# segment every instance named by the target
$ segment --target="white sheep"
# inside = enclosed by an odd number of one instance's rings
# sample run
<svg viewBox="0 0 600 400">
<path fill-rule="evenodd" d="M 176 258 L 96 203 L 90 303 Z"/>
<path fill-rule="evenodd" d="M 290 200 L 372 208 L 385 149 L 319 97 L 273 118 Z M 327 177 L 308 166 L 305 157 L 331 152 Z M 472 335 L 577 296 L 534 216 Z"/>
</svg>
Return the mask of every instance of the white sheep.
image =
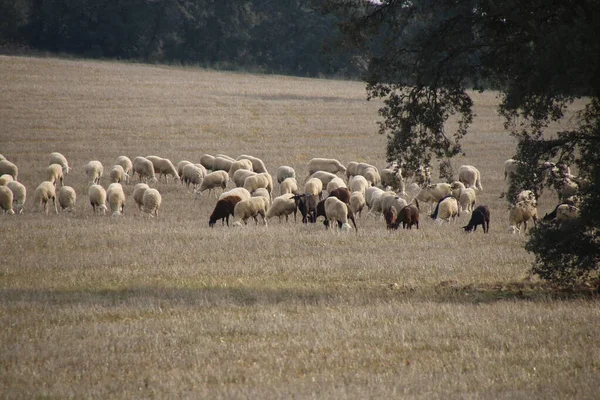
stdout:
<svg viewBox="0 0 600 400">
<path fill-rule="evenodd" d="M 217 157 L 223 158 L 232 162 L 236 161 L 236 160 L 228 155 L 222 154 L 218 154 L 214 157 L 216 158 Z"/>
<path fill-rule="evenodd" d="M 0 176 L 0 186 L 6 186 L 9 182 L 14 181 L 13 176 L 8 174 L 4 174 Z"/>
<path fill-rule="evenodd" d="M 243 187 L 245 179 L 249 176 L 253 176 L 257 175 L 257 173 L 252 171 L 243 169 L 240 169 L 236 171 L 235 172 L 232 179 L 236 187 Z"/>
<path fill-rule="evenodd" d="M 267 208 L 268 210 L 271 205 L 271 195 L 267 189 L 265 188 L 259 188 L 254 191 L 251 194 L 252 197 L 263 197 L 266 199 L 267 203 Z"/>
<path fill-rule="evenodd" d="M 450 184 L 446 183 L 437 183 L 428 185 L 420 190 L 419 193 L 415 197 L 418 201 L 430 204 L 429 211 L 433 208 L 433 204 L 437 203 L 443 198 L 452 194 L 452 188 Z"/>
<path fill-rule="evenodd" d="M 382 191 L 380 192 L 374 192 L 371 197 L 369 211 L 367 216 L 371 216 L 376 218 L 380 216 L 394 204 L 399 204 L 403 203 L 401 207 L 397 208 L 397 212 L 402 208 L 407 205 L 406 201 L 398 197 L 396 193 L 392 191 Z M 384 205 L 386 206 L 384 210 Z"/>
<path fill-rule="evenodd" d="M 280 184 L 280 195 L 288 194 L 290 193 L 294 194 L 298 194 L 299 190 L 298 189 L 298 185 L 296 179 L 292 177 L 290 177 L 283 180 Z"/>
<path fill-rule="evenodd" d="M 472 188 L 466 188 L 461 191 L 458 199 L 459 203 L 460 209 L 466 213 L 472 213 L 474 205 L 476 201 L 476 191 Z"/>
<path fill-rule="evenodd" d="M 49 181 L 55 185 L 56 188 L 58 182 L 60 181 L 61 185 L 63 185 L 63 169 L 61 165 L 57 164 L 52 164 L 45 168 L 45 175 L 46 181 Z"/>
<path fill-rule="evenodd" d="M 218 156 L 214 158 L 212 171 L 224 171 L 228 172 L 230 170 L 231 166 L 235 160 L 233 160 L 220 156 Z"/>
<path fill-rule="evenodd" d="M 111 209 L 113 217 L 119 216 L 123 214 L 126 199 L 121 183 L 111 183 L 108 188 L 106 192 L 107 196 L 107 200 Z"/>
<path fill-rule="evenodd" d="M 177 172 L 180 178 L 181 183 L 183 184 L 185 183 L 184 181 L 183 170 L 186 165 L 192 164 L 191 162 L 186 160 L 181 160 L 177 165 Z"/>
<path fill-rule="evenodd" d="M 467 188 L 471 187 L 483 192 L 480 173 L 478 169 L 471 165 L 461 165 L 458 170 L 458 175 L 459 181 L 463 183 Z"/>
<path fill-rule="evenodd" d="M 311 178 L 306 181 L 306 182 L 304 186 L 304 193 L 309 193 L 317 197 L 321 200 L 322 196 L 323 184 L 321 180 L 317 178 Z"/>
<path fill-rule="evenodd" d="M 395 194 L 391 196 L 384 195 L 380 197 L 381 201 L 381 212 L 385 215 L 386 212 L 390 211 L 391 208 L 394 208 L 396 211 L 396 215 L 399 215 L 401 209 L 408 205 L 407 201 L 400 197 Z"/>
<path fill-rule="evenodd" d="M 251 198 L 251 193 L 247 190 L 242 187 L 235 187 L 237 188 L 230 189 L 230 190 L 223 193 L 219 196 L 218 200 L 220 200 L 228 196 L 237 196 L 244 200 Z"/>
<path fill-rule="evenodd" d="M 162 201 L 162 197 L 160 193 L 157 189 L 149 188 L 143 192 L 143 208 L 144 212 L 148 213 L 152 217 L 158 217 L 158 212 L 160 208 Z"/>
<path fill-rule="evenodd" d="M 13 163 L 7 160 L 0 160 L 0 176 L 4 175 L 5 174 L 11 175 L 16 182 L 18 175 L 18 167 Z"/>
<path fill-rule="evenodd" d="M 321 180 L 322 184 L 324 188 L 334 179 L 336 178 L 340 179 L 335 174 L 325 171 L 316 171 L 308 177 L 308 179 L 315 178 Z"/>
<path fill-rule="evenodd" d="M 365 199 L 362 193 L 360 192 L 352 192 L 350 198 L 349 206 L 352 213 L 361 217 L 362 211 L 366 203 Z"/>
<path fill-rule="evenodd" d="M 75 211 L 76 199 L 76 192 L 72 187 L 68 186 L 62 186 L 58 193 L 58 197 L 59 205 L 62 211 L 66 211 L 71 212 Z"/>
<path fill-rule="evenodd" d="M 154 172 L 159 174 L 159 180 L 164 176 L 167 183 L 168 183 L 168 178 L 170 174 L 174 179 L 180 180 L 180 177 L 178 173 L 177 170 L 173 164 L 169 159 L 156 156 L 147 156 L 146 159 L 150 160 L 153 164 Z"/>
<path fill-rule="evenodd" d="M 228 172 L 231 180 L 232 178 L 233 180 L 233 176 L 236 171 L 241 169 L 249 171 L 253 171 L 252 163 L 250 160 L 246 159 L 242 159 L 235 161 L 232 163 Z"/>
<path fill-rule="evenodd" d="M 523 201 L 527 201 L 531 202 L 534 206 L 537 206 L 537 200 L 535 195 L 533 191 L 531 190 L 521 190 L 523 191 L 519 192 L 516 198 L 515 203 L 521 202 Z"/>
<path fill-rule="evenodd" d="M 365 176 L 365 172 L 370 168 L 377 170 L 377 169 L 374 165 L 367 163 L 363 162 L 359 162 L 356 167 L 356 175 L 360 175 Z"/>
<path fill-rule="evenodd" d="M 70 169 L 68 162 L 65 156 L 58 152 L 52 152 L 50 155 L 49 164 L 47 165 L 58 164 L 61 166 L 62 170 L 65 175 L 69 173 Z"/>
<path fill-rule="evenodd" d="M 384 188 L 388 187 L 402 195 L 406 195 L 404 178 L 403 178 L 401 169 L 385 168 L 380 171 L 381 183 Z"/>
<path fill-rule="evenodd" d="M 381 195 L 386 192 L 386 191 L 378 187 L 376 187 L 372 186 L 367 188 L 364 193 L 365 202 L 367 207 L 370 208 L 372 207 L 373 199 Z M 387 191 L 390 193 L 395 193 L 392 191 Z"/>
<path fill-rule="evenodd" d="M 346 174 L 348 181 L 354 176 L 358 175 L 357 174 L 356 169 L 357 171 L 358 162 L 354 161 L 350 161 L 346 166 Z"/>
<path fill-rule="evenodd" d="M 330 193 L 334 190 L 341 187 L 345 188 L 347 187 L 345 182 L 340 178 L 336 176 L 336 177 L 331 180 L 326 186 L 326 189 L 328 193 Z"/>
<path fill-rule="evenodd" d="M 460 211 L 458 203 L 458 200 L 450 195 L 441 200 L 436 207 L 433 214 L 431 216 L 436 222 L 440 224 L 444 221 L 450 222 L 451 218 L 455 222 L 460 215 Z"/>
<path fill-rule="evenodd" d="M 577 183 L 570 179 L 565 177 L 557 183 L 559 199 L 563 200 L 573 195 L 577 194 L 579 187 Z"/>
<path fill-rule="evenodd" d="M 112 166 L 110 172 L 109 170 L 110 182 L 113 183 L 120 183 L 125 181 L 128 177 L 128 176 L 124 169 L 121 165 L 115 164 L 116 165 Z"/>
<path fill-rule="evenodd" d="M 573 205 L 567 204 L 560 204 L 556 209 L 556 222 L 563 223 L 578 218 L 579 214 L 579 209 Z"/>
<path fill-rule="evenodd" d="M 252 169 L 254 172 L 261 173 L 267 173 L 268 171 L 265 166 L 264 162 L 260 159 L 256 157 L 243 154 L 245 155 L 241 155 L 236 159 L 239 160 L 246 159 L 251 161 L 252 165 Z"/>
<path fill-rule="evenodd" d="M 370 186 L 366 178 L 361 175 L 355 175 L 349 180 L 348 185 L 348 189 L 352 192 L 353 192 L 357 191 L 362 193 L 366 200 L 366 191 Z"/>
<path fill-rule="evenodd" d="M 48 213 L 48 204 L 49 200 L 53 200 L 55 212 L 57 215 L 58 213 L 56 198 L 56 191 L 54 185 L 48 181 L 44 181 L 38 185 L 34 193 L 34 199 L 33 201 L 34 205 L 33 212 L 38 211 L 42 206 L 47 216 Z"/>
<path fill-rule="evenodd" d="M 139 183 L 135 185 L 133 192 L 133 197 L 134 201 L 138 206 L 138 210 L 143 210 L 143 197 L 144 193 L 149 187 L 147 184 L 143 183 Z"/>
<path fill-rule="evenodd" d="M 276 172 L 276 176 L 278 184 L 281 184 L 284 180 L 288 178 L 292 178 L 296 179 L 296 174 L 294 168 L 285 165 L 278 167 L 278 168 Z"/>
<path fill-rule="evenodd" d="M 272 197 L 273 184 L 271 176 L 267 173 L 261 173 L 256 175 L 247 177 L 244 182 L 243 187 L 251 193 L 260 188 L 265 188 L 269 193 Z"/>
<path fill-rule="evenodd" d="M 26 199 L 26 187 L 18 181 L 12 181 L 7 184 L 7 186 L 13 193 L 13 208 L 16 213 L 21 214 L 23 213 Z"/>
<path fill-rule="evenodd" d="M 118 156 L 115 161 L 115 165 L 120 165 L 123 169 L 126 175 L 125 176 L 125 180 L 128 184 L 131 173 L 132 175 L 133 173 L 133 164 L 131 160 L 126 156 L 121 155 L 123 156 Z"/>
<path fill-rule="evenodd" d="M 523 163 L 512 158 L 505 161 L 504 162 L 504 179 L 512 179 L 516 175 L 520 165 L 523 165 Z"/>
<path fill-rule="evenodd" d="M 296 203 L 294 199 L 293 194 L 288 193 L 279 196 L 274 199 L 272 204 L 268 210 L 266 214 L 266 219 L 268 222 L 271 218 L 278 217 L 281 223 L 281 217 L 285 216 L 287 222 L 290 214 L 294 213 L 294 220 L 296 223 L 296 216 L 297 210 Z"/>
<path fill-rule="evenodd" d="M 202 183 L 204 178 L 207 174 L 206 169 L 200 164 L 191 164 L 191 163 L 184 166 L 182 172 L 181 178 L 183 183 L 189 188 L 191 183 L 193 190 L 196 190 Z"/>
<path fill-rule="evenodd" d="M 370 186 L 375 186 L 380 184 L 381 182 L 381 177 L 376 167 L 370 167 L 365 169 L 363 173 L 361 175 L 365 177 Z"/>
<path fill-rule="evenodd" d="M 13 198 L 14 196 L 12 191 L 6 186 L 0 186 L 0 210 L 4 213 L 11 214 L 15 214 L 13 207 Z"/>
<path fill-rule="evenodd" d="M 209 190 L 209 194 L 215 189 L 220 187 L 224 191 L 226 187 L 229 180 L 229 176 L 227 172 L 223 170 L 217 170 L 206 175 L 203 180 L 199 188 L 195 191 L 197 199 L 205 190 Z"/>
<path fill-rule="evenodd" d="M 531 219 L 534 221 L 534 227 L 537 223 L 538 216 L 536 205 L 532 202 L 527 200 L 518 202 L 510 208 L 509 215 L 509 232 L 514 233 L 518 233 L 520 234 L 526 232 L 527 228 L 527 222 Z M 523 229 L 521 231 L 521 225 L 523 225 Z"/>
<path fill-rule="evenodd" d="M 155 176 L 154 167 L 151 161 L 144 157 L 139 156 L 134 159 L 133 164 L 133 173 L 135 176 L 136 172 L 139 176 L 140 181 L 147 181 L 148 184 L 156 183 L 157 181 Z"/>
<path fill-rule="evenodd" d="M 334 174 L 340 172 L 345 173 L 347 168 L 336 159 L 318 158 L 314 158 L 309 161 L 308 166 L 309 175 L 311 175 L 317 171 L 324 171 L 329 172 Z"/>
<path fill-rule="evenodd" d="M 103 166 L 100 161 L 94 160 L 87 163 L 85 167 L 85 172 L 89 180 L 90 184 L 99 184 L 101 176 L 103 175 Z"/>
<path fill-rule="evenodd" d="M 94 184 L 89 187 L 88 192 L 89 200 L 93 210 L 94 214 L 98 211 L 101 211 L 104 216 L 107 209 L 106 204 L 106 193 L 105 189 L 101 186 L 97 184 Z"/>
<path fill-rule="evenodd" d="M 213 171 L 214 169 L 214 161 L 215 157 L 209 154 L 203 154 L 200 158 L 200 164 L 204 166 L 207 170 L 209 170 Z"/>
<path fill-rule="evenodd" d="M 254 218 L 255 222 L 258 224 L 257 216 L 260 215 L 263 219 L 265 225 L 267 225 L 266 216 L 267 208 L 267 204 L 266 200 L 262 197 L 253 197 L 241 201 L 236 204 L 234 208 L 234 217 L 235 221 L 232 225 L 236 227 L 242 226 L 242 221 L 246 226 L 248 218 Z"/>
<path fill-rule="evenodd" d="M 325 201 L 324 205 L 326 217 L 328 220 L 330 226 L 334 226 L 336 231 L 338 226 L 338 221 L 342 224 L 341 229 L 343 231 L 348 231 L 353 229 L 348 222 L 348 208 L 345 203 L 335 197 L 328 197 Z"/>
</svg>

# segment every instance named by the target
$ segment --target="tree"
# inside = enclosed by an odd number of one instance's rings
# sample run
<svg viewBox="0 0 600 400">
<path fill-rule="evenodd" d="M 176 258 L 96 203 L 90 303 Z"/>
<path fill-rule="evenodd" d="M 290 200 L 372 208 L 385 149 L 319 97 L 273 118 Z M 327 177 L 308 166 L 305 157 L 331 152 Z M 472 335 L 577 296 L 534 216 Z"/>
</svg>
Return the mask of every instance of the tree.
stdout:
<svg viewBox="0 0 600 400">
<path fill-rule="evenodd" d="M 323 10 L 344 15 L 346 20 L 339 25 L 342 35 L 339 43 L 358 58 L 365 61 L 368 98 L 382 98 L 380 132 L 388 136 L 387 161 L 397 161 L 412 170 L 422 165 L 429 166 L 434 158 L 446 166 L 450 158 L 461 153 L 460 143 L 473 120 L 472 101 L 467 90 L 496 89 L 502 94 L 498 112 L 505 118 L 505 126 L 518 140 L 516 158 L 525 165 L 511 185 L 507 198 L 512 202 L 517 191 L 525 187 L 539 193 L 548 182 L 543 180 L 544 163 L 552 160 L 570 163 L 577 167 L 580 180 L 580 219 L 567 228 L 546 224 L 532 234 L 526 248 L 537 256 L 532 270 L 543 277 L 566 285 L 597 278 L 600 258 L 600 240 L 597 228 L 600 224 L 600 43 L 600 3 L 594 0 L 421 0 L 347 1 L 329 0 Z M 574 129 L 560 133 L 554 138 L 544 135 L 550 123 L 563 118 L 567 106 L 584 95 L 590 101 L 579 114 Z M 452 115 L 457 117 L 455 126 L 449 126 L 448 121 Z"/>
</svg>

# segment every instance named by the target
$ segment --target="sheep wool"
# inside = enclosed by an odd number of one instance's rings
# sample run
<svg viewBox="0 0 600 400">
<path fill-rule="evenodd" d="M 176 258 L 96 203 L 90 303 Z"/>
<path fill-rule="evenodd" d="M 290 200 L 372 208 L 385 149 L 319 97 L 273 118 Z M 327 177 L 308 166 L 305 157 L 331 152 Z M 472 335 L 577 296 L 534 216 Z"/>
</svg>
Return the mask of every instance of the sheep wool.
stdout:
<svg viewBox="0 0 600 400">
<path fill-rule="evenodd" d="M 65 175 L 69 173 L 70 169 L 68 162 L 65 156 L 58 152 L 52 152 L 50 155 L 49 164 L 47 165 L 58 164 L 61 166 L 62 170 Z"/>
<path fill-rule="evenodd" d="M 56 199 L 56 193 L 54 185 L 48 181 L 44 181 L 37 187 L 34 193 L 34 211 L 38 211 L 40 207 L 43 207 L 47 216 L 48 213 L 48 204 L 49 200 L 52 200 L 54 205 L 55 213 L 58 214 L 57 204 Z"/>
<path fill-rule="evenodd" d="M 0 186 L 0 210 L 4 213 L 11 214 L 15 214 L 13 207 L 13 192 L 6 186 Z"/>
<path fill-rule="evenodd" d="M 152 217 L 158 217 L 158 212 L 160 208 L 162 201 L 162 197 L 159 191 L 153 188 L 150 188 L 145 191 L 143 196 L 144 210 L 147 213 Z"/>
<path fill-rule="evenodd" d="M 75 211 L 76 197 L 76 192 L 72 187 L 68 186 L 62 186 L 59 191 L 58 196 L 59 203 L 61 210 L 70 212 Z"/>
<path fill-rule="evenodd" d="M 99 184 L 101 176 L 103 175 L 103 167 L 100 161 L 95 160 L 88 162 L 85 167 L 85 172 L 87 176 L 90 183 L 93 184 Z"/>
<path fill-rule="evenodd" d="M 98 211 L 101 211 L 104 216 L 107 209 L 106 204 L 106 193 L 105 189 L 101 186 L 97 184 L 94 184 L 89 187 L 88 192 L 89 200 L 93 210 L 94 214 Z"/>
<path fill-rule="evenodd" d="M 23 213 L 26 199 L 26 187 L 18 181 L 12 181 L 8 182 L 7 186 L 13 193 L 13 209 L 16 213 L 21 214 Z"/>
</svg>

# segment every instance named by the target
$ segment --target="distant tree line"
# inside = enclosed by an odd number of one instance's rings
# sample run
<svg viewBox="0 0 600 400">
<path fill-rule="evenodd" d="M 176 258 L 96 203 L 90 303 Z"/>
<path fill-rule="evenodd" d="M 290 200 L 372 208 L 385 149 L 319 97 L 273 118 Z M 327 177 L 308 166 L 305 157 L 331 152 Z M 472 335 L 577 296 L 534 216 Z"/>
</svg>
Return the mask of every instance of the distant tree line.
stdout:
<svg viewBox="0 0 600 400">
<path fill-rule="evenodd" d="M 250 0 L 228 1 L 204 0 L 0 0 L 0 45 L 19 45 L 38 50 L 79 55 L 84 57 L 126 59 L 139 61 L 194 64 L 229 69 L 249 68 L 265 72 L 310 76 L 327 75 L 358 76 L 358 67 L 350 62 L 350 57 L 329 56 L 321 50 L 329 35 L 336 32 L 337 16 L 316 11 L 309 0 Z"/>
</svg>

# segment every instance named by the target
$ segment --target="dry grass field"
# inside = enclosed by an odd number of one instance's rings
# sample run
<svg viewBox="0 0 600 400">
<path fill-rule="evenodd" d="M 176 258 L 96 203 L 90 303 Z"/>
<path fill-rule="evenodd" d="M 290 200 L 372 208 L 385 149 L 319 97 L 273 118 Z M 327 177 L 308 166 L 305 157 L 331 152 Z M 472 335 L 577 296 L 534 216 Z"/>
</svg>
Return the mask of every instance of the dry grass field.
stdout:
<svg viewBox="0 0 600 400">
<path fill-rule="evenodd" d="M 382 220 L 360 217 L 357 233 L 339 234 L 324 230 L 322 224 L 281 223 L 233 228 L 207 225 L 217 199 L 207 196 L 200 200 L 178 183 L 157 183 L 164 200 L 157 220 L 139 213 L 131 197 L 133 185 L 123 185 L 128 199 L 123 218 L 93 215 L 87 196 L 88 183 L 82 166 L 91 160 L 100 160 L 106 169 L 101 185 L 108 186 L 107 172 L 118 156 L 158 155 L 174 161 L 198 161 L 202 153 L 251 154 L 263 159 L 272 175 L 279 165 L 292 165 L 302 179 L 307 175 L 306 164 L 311 157 L 335 157 L 345 164 L 354 160 L 385 166 L 385 138 L 377 133 L 377 101 L 366 102 L 363 83 L 219 72 L 177 67 L 0 56 L 0 153 L 19 166 L 19 179 L 29 191 L 24 215 L 0 215 L 0 398 L 371 398 L 597 398 L 600 375 L 600 303 L 597 295 L 559 291 L 535 279 L 525 279 L 533 257 L 523 249 L 526 237 L 508 234 L 508 210 L 500 195 L 505 188 L 503 161 L 514 154 L 515 142 L 502 128 L 493 93 L 474 94 L 478 118 L 464 142 L 465 155 L 452 165 L 471 164 L 480 168 L 484 190 L 476 202 L 491 206 L 491 233 L 464 234 L 460 228 L 470 217 L 462 215 L 458 224 L 435 225 L 424 213 L 420 230 L 388 232 Z M 35 187 L 44 179 L 43 171 L 53 150 L 65 154 L 73 169 L 64 181 L 78 192 L 76 212 L 45 215 L 31 212 Z M 557 196 L 547 191 L 540 200 L 541 215 L 554 207 Z"/>
</svg>

